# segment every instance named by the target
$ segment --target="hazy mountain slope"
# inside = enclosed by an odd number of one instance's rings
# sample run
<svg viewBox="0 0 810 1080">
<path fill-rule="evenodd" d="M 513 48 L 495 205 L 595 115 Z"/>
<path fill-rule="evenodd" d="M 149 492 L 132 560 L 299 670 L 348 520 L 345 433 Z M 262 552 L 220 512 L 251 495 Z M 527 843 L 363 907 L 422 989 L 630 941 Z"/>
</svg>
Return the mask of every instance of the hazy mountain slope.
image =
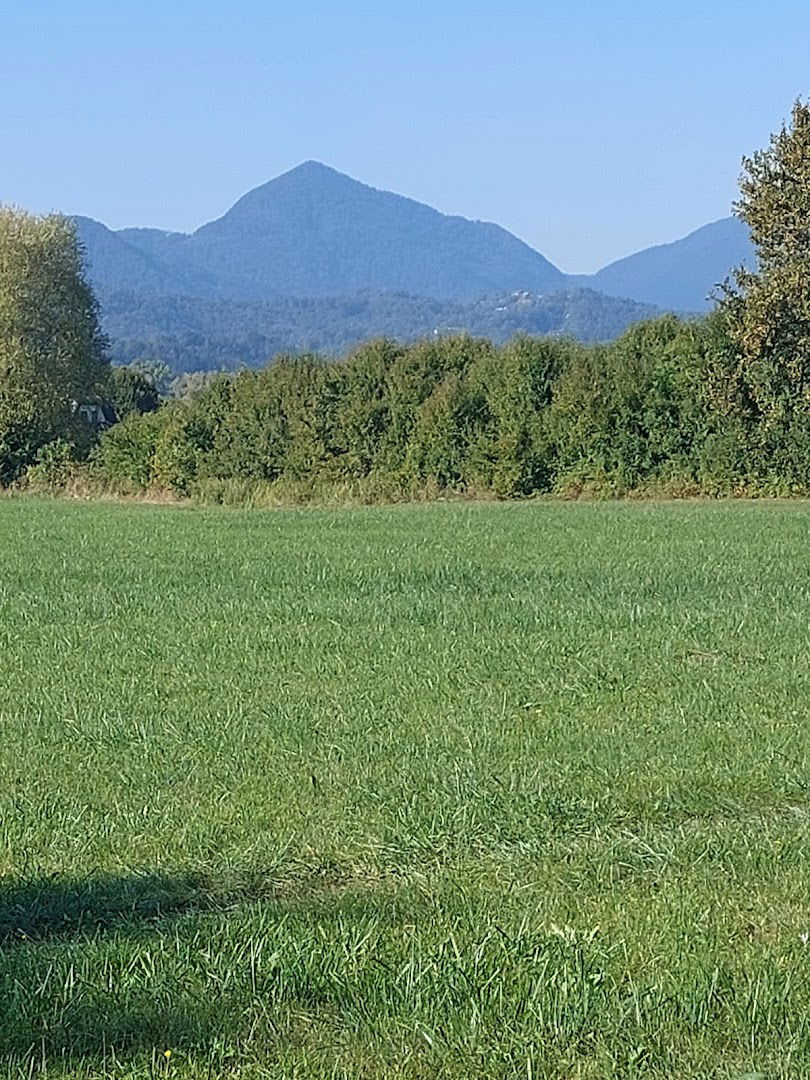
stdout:
<svg viewBox="0 0 810 1080">
<path fill-rule="evenodd" d="M 733 268 L 743 263 L 754 266 L 754 253 L 747 227 L 739 219 L 731 217 L 704 226 L 678 241 L 649 248 L 608 265 L 594 275 L 576 280 L 598 291 L 614 296 L 627 297 L 669 310 L 696 311 L 706 310 L 712 305 L 708 294 L 729 276 Z"/>
<path fill-rule="evenodd" d="M 113 232 L 91 219 L 77 218 L 80 235 L 88 250 L 91 278 L 97 287 L 150 295 L 189 295 L 253 301 L 275 298 L 347 295 L 366 290 L 465 300 L 517 291 L 545 293 L 578 286 L 672 310 L 705 310 L 709 293 L 736 265 L 753 259 L 745 225 L 732 217 L 707 225 L 680 240 L 641 251 L 605 267 L 593 276 L 564 275 L 540 254 L 499 226 L 445 215 L 423 204 L 361 183 L 322 164 L 308 162 L 247 193 L 221 217 L 188 234 L 134 227 Z"/>
<path fill-rule="evenodd" d="M 468 298 L 510 290 L 544 291 L 565 286 L 564 275 L 541 255 L 497 225 L 444 215 L 425 205 L 389 192 L 376 190 L 323 165 L 310 161 L 244 195 L 222 218 L 203 226 L 191 235 L 161 234 L 154 230 L 126 230 L 126 239 L 180 272 L 191 269 L 216 281 L 217 295 L 227 298 L 261 300 L 276 296 L 314 296 L 344 294 L 366 289 L 413 292 L 444 298 Z"/>
<path fill-rule="evenodd" d="M 95 220 L 84 217 L 75 217 L 75 222 L 79 239 L 85 250 L 85 264 L 88 275 L 94 286 L 101 288 L 140 290 L 150 293 L 172 290 L 177 291 L 172 271 L 158 259 L 130 245 L 118 234 Z"/>
<path fill-rule="evenodd" d="M 177 246 L 181 246 L 189 239 L 189 234 L 175 232 L 145 227 L 133 227 L 117 230 L 116 235 L 123 239 L 133 247 L 153 256 L 162 259 Z"/>
<path fill-rule="evenodd" d="M 523 292 L 475 301 L 440 300 L 399 294 L 367 292 L 347 297 L 297 299 L 285 298 L 262 302 L 218 300 L 172 296 L 143 297 L 121 292 L 101 293 L 104 328 L 113 341 L 113 357 L 122 363 L 140 359 L 161 359 L 177 371 L 259 366 L 281 351 L 317 351 L 338 355 L 364 340 L 379 336 L 408 340 L 465 331 L 501 342 L 519 332 L 570 336 L 585 340 L 606 340 L 616 337 L 631 323 L 655 314 L 655 309 L 629 301 L 573 290 L 538 296 Z"/>
<path fill-rule="evenodd" d="M 116 233 L 94 219 L 78 216 L 74 219 L 78 237 L 85 250 L 88 277 L 96 289 L 126 290 L 147 295 L 186 293 L 199 296 L 212 296 L 215 292 L 212 282 L 204 272 L 186 267 L 171 266 L 162 255 L 168 243 L 157 244 L 151 251 L 145 244 L 132 245 L 130 238 L 132 233 L 149 232 L 153 230 L 126 230 Z"/>
</svg>

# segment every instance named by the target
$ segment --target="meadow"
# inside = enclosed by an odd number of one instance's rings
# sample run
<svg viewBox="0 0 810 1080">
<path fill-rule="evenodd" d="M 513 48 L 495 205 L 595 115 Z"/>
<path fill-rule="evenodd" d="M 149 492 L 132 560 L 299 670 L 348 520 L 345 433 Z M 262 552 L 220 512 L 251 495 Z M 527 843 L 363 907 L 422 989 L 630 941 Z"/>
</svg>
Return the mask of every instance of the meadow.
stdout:
<svg viewBox="0 0 810 1080">
<path fill-rule="evenodd" d="M 0 501 L 0 1066 L 2 1077 L 373 1078 L 800 1078 L 810 1075 L 810 505 L 806 503 L 458 503 L 386 508 L 241 511 L 6 498 Z"/>
</svg>

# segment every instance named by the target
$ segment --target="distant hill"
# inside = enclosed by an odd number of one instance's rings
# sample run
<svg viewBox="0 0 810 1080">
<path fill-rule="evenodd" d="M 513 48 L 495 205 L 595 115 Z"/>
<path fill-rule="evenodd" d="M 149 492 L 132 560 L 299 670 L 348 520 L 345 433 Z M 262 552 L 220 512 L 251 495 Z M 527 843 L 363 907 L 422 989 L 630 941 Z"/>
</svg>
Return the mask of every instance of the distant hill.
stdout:
<svg viewBox="0 0 810 1080">
<path fill-rule="evenodd" d="M 610 264 L 592 276 L 574 279 L 579 283 L 612 296 L 628 297 L 670 310 L 703 311 L 711 307 L 710 293 L 729 276 L 732 269 L 742 264 L 755 265 L 755 258 L 747 227 L 737 218 L 729 217 L 704 226 L 678 241 L 649 248 Z"/>
<path fill-rule="evenodd" d="M 264 302 L 223 300 L 172 296 L 145 297 L 123 292 L 101 292 L 104 329 L 113 341 L 113 359 L 124 364 L 139 360 L 162 360 L 175 371 L 224 369 L 262 365 L 279 352 L 316 351 L 337 356 L 370 337 L 386 336 L 404 341 L 465 332 L 500 342 L 522 332 L 537 335 L 569 336 L 588 342 L 614 339 L 631 324 L 657 313 L 652 307 L 576 289 L 539 296 L 523 292 L 475 301 L 452 301 L 388 293 L 367 292 L 339 298 L 282 298 Z"/>
<path fill-rule="evenodd" d="M 274 351 L 298 348 L 336 352 L 377 333 L 411 340 L 440 326 L 455 326 L 500 340 L 515 332 L 567 334 L 585 341 L 607 340 L 655 310 L 702 311 L 709 307 L 708 294 L 738 264 L 754 260 L 745 226 L 732 217 L 706 226 L 678 241 L 650 248 L 608 265 L 594 275 L 565 275 L 542 255 L 498 225 L 450 216 L 407 198 L 370 187 L 317 162 L 307 162 L 244 195 L 225 215 L 188 234 L 145 228 L 110 229 L 88 217 L 75 219 L 86 250 L 89 276 L 101 298 L 105 324 L 119 358 L 164 350 L 173 366 L 187 369 L 264 362 Z"/>
<path fill-rule="evenodd" d="M 178 284 L 169 269 L 143 251 L 129 245 L 123 237 L 95 220 L 84 217 L 75 217 L 75 222 L 78 234 L 85 250 L 87 269 L 94 286 L 99 287 L 142 290 L 149 293 L 159 293 L 176 289 Z"/>
<path fill-rule="evenodd" d="M 153 232 L 153 230 L 129 230 L 113 231 L 91 218 L 75 217 L 77 233 L 84 247 L 89 276 L 96 289 L 113 289 L 126 290 L 146 295 L 177 294 L 208 296 L 216 295 L 216 288 L 209 276 L 202 272 L 186 267 L 170 266 L 160 252 L 150 251 L 148 243 L 139 239 L 139 244 L 133 244 L 130 239 L 133 235 Z M 176 234 L 162 233 L 165 238 Z"/>
<path fill-rule="evenodd" d="M 224 216 L 187 235 L 148 229 L 127 229 L 114 234 L 128 246 L 122 257 L 138 277 L 129 288 L 152 295 L 188 292 L 190 282 L 197 282 L 197 294 L 244 300 L 266 300 L 275 296 L 315 296 L 344 295 L 366 289 L 461 299 L 522 289 L 539 293 L 565 287 L 565 276 L 539 253 L 497 225 L 444 215 L 425 205 L 389 192 L 376 190 L 316 162 L 308 162 L 247 193 Z M 122 288 L 122 272 L 108 248 L 99 248 L 96 222 L 88 229 L 88 219 L 79 219 L 79 233 L 88 245 L 91 278 L 98 286 Z M 138 251 L 149 264 L 134 267 L 129 252 Z"/>
<path fill-rule="evenodd" d="M 704 226 L 678 241 L 645 249 L 608 265 L 593 275 L 565 275 L 539 253 L 498 225 L 446 215 L 410 199 L 370 187 L 312 160 L 249 192 L 221 217 L 188 234 L 134 227 L 114 232 L 90 218 L 77 218 L 79 234 L 87 247 L 90 276 L 97 287 L 150 295 L 183 295 L 262 301 L 277 297 L 343 296 L 362 291 L 400 292 L 443 299 L 471 299 L 523 290 L 538 294 L 581 287 L 671 310 L 702 311 L 710 307 L 709 294 L 738 264 L 754 262 L 746 225 L 732 217 Z"/>
</svg>

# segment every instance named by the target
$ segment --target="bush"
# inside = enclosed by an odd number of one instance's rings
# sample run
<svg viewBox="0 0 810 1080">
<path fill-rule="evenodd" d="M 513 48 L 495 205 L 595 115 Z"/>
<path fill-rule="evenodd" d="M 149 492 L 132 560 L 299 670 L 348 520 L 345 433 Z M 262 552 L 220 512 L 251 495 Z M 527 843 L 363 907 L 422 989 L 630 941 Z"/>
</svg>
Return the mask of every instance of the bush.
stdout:
<svg viewBox="0 0 810 1080">
<path fill-rule="evenodd" d="M 635 326 L 613 345 L 587 347 L 571 342 L 520 338 L 500 348 L 465 336 L 405 346 L 373 341 L 339 364 L 313 357 L 281 358 L 262 370 L 214 380 L 192 396 L 165 405 L 156 413 L 130 417 L 105 434 L 93 461 L 109 486 L 131 492 L 154 488 L 207 501 L 260 504 L 299 500 L 409 498 L 453 492 L 521 498 L 552 490 L 568 496 L 619 496 L 636 492 L 675 494 L 810 491 L 810 428 L 787 414 L 780 427 L 771 414 L 767 427 L 754 423 L 734 378 L 735 354 L 724 314 L 690 322 L 668 316 Z"/>
<path fill-rule="evenodd" d="M 556 487 L 563 490 L 573 479 L 587 474 L 603 478 L 600 484 L 614 491 L 629 491 L 649 482 L 675 478 L 690 482 L 697 480 L 702 470 L 701 448 L 717 423 L 703 389 L 711 359 L 710 338 L 703 323 L 682 321 L 671 315 L 635 326 L 614 344 L 574 353 L 555 390 L 549 425 L 557 467 Z"/>
<path fill-rule="evenodd" d="M 140 415 L 134 414 L 124 421 L 115 425 L 104 433 L 93 456 L 92 461 L 104 483 L 126 494 L 144 492 L 154 485 L 156 480 L 155 452 L 166 421 L 168 410 L 161 410 L 157 412 Z"/>
<path fill-rule="evenodd" d="M 76 472 L 77 464 L 74 445 L 60 438 L 42 446 L 36 451 L 36 462 L 27 469 L 24 478 L 24 486 L 31 491 L 42 492 L 53 492 L 64 491 Z"/>
</svg>

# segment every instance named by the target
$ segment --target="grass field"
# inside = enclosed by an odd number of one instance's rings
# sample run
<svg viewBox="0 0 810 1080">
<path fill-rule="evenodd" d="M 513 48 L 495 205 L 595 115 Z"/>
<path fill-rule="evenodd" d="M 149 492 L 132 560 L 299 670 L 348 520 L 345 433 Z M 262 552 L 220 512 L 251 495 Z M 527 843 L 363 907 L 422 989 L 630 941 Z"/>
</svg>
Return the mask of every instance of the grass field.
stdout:
<svg viewBox="0 0 810 1080">
<path fill-rule="evenodd" d="M 232 512 L 6 499 L 0 507 L 0 1075 L 71 1077 L 508 1077 L 804 1078 L 810 1074 L 810 510 L 808 504 L 466 505 L 333 511 Z"/>
</svg>

